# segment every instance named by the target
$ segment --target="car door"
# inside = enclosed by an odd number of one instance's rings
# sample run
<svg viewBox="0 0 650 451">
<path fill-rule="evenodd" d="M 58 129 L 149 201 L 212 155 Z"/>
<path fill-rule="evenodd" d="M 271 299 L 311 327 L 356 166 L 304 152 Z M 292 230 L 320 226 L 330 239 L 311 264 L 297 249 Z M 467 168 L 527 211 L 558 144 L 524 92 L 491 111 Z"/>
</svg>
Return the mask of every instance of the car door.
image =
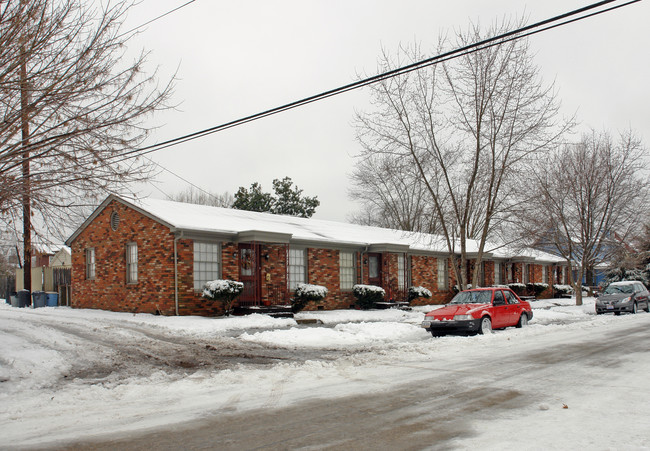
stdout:
<svg viewBox="0 0 650 451">
<path fill-rule="evenodd" d="M 521 315 L 523 311 L 523 308 L 516 296 L 511 292 L 507 290 L 504 290 L 504 296 L 507 304 L 509 308 L 508 311 L 508 326 L 512 326 L 517 324 Z"/>
<path fill-rule="evenodd" d="M 639 283 L 635 283 L 635 291 L 636 295 L 635 297 L 637 301 L 637 305 L 639 309 L 643 308 L 647 309 L 649 305 L 650 299 L 650 294 L 643 284 Z"/>
<path fill-rule="evenodd" d="M 493 306 L 492 311 L 492 326 L 494 329 L 506 327 L 509 325 L 510 319 L 510 306 L 508 305 L 503 293 L 501 290 L 494 290 L 494 297 L 492 302 Z"/>
</svg>

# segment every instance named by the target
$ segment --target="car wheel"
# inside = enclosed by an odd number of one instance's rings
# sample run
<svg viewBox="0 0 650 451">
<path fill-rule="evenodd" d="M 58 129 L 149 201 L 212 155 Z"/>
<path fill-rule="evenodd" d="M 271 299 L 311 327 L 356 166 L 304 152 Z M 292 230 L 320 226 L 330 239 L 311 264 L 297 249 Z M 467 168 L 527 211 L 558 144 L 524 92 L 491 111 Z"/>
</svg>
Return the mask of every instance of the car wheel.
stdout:
<svg viewBox="0 0 650 451">
<path fill-rule="evenodd" d="M 438 338 L 443 336 L 443 334 L 438 333 L 431 331 L 431 333 L 434 338 Z"/>
<path fill-rule="evenodd" d="M 615 317 L 616 316 L 619 316 L 620 315 L 620 311 L 618 311 L 614 312 Z"/>
<path fill-rule="evenodd" d="M 645 310 L 646 312 L 650 312 L 650 301 L 648 301 L 646 302 L 646 306 Z"/>
<path fill-rule="evenodd" d="M 517 328 L 521 328 L 528 325 L 528 317 L 526 313 L 522 313 L 516 326 Z"/>
<path fill-rule="evenodd" d="M 633 305 L 631 313 L 634 314 L 636 314 L 638 310 L 638 307 L 636 302 L 634 302 Z"/>
<path fill-rule="evenodd" d="M 491 334 L 492 332 L 492 325 L 491 320 L 488 316 L 481 318 L 481 322 L 479 328 L 479 334 Z"/>
</svg>

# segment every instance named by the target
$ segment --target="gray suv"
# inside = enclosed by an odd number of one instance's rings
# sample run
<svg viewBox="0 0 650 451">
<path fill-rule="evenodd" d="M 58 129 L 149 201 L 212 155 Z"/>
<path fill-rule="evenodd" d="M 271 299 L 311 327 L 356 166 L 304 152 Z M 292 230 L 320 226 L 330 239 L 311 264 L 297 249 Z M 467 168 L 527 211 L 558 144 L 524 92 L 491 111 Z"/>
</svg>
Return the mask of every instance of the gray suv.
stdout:
<svg viewBox="0 0 650 451">
<path fill-rule="evenodd" d="M 597 314 L 612 312 L 616 315 L 620 315 L 621 312 L 625 312 L 636 313 L 640 308 L 650 313 L 650 294 L 642 282 L 634 281 L 612 282 L 596 300 L 595 308 Z"/>
</svg>

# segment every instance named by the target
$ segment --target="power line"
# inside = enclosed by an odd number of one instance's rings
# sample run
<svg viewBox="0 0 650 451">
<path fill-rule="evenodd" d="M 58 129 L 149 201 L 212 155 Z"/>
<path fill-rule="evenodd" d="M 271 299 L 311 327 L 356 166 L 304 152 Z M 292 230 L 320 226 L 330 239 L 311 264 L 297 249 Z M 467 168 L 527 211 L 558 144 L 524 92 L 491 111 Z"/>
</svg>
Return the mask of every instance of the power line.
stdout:
<svg viewBox="0 0 650 451">
<path fill-rule="evenodd" d="M 179 10 L 192 3 L 197 0 L 190 0 L 184 4 L 177 7 L 152 19 L 136 27 L 132 28 L 132 29 L 117 36 L 119 38 L 135 31 L 160 19 L 174 12 Z"/>
<path fill-rule="evenodd" d="M 171 196 L 164 191 L 153 183 L 150 183 L 150 185 L 161 193 L 169 200 L 173 200 Z"/>
<path fill-rule="evenodd" d="M 118 39 L 141 28 L 162 18 L 187 6 L 197 0 L 191 0 L 183 4 L 152 19 L 117 36 L 115 39 Z M 40 145 L 44 146 L 49 142 L 53 142 L 66 137 L 66 134 L 57 134 L 59 135 L 50 136 L 41 140 Z M 22 146 L 19 150 L 13 150 L 9 151 L 5 150 L 5 157 L 10 156 L 12 153 L 23 154 Z M 6 172 L 18 166 L 22 165 L 22 161 L 21 161 L 13 165 L 3 168 L 3 172 Z M 30 156 L 29 161 L 36 159 L 41 156 L 48 153 L 48 149 L 40 154 Z M 130 158 L 122 158 L 114 163 L 118 163 Z M 110 159 L 123 156 L 125 154 L 121 154 L 108 159 Z M 9 149 L 18 145 L 19 143 L 14 146 L 10 146 Z M 31 150 L 31 145 L 26 147 Z"/>
<path fill-rule="evenodd" d="M 141 156 L 225 130 L 305 105 L 379 82 L 383 80 L 414 71 L 508 42 L 530 36 L 621 8 L 642 1 L 640 0 L 631 0 L 624 3 L 596 11 L 591 11 L 616 2 L 620 0 L 605 0 L 526 26 L 450 51 L 380 74 L 311 96 L 277 107 L 212 127 L 165 141 L 125 152 L 115 156 L 120 161 Z"/>
<path fill-rule="evenodd" d="M 193 187 L 212 198 L 216 200 L 219 200 L 215 195 L 205 190 L 198 186 L 181 176 L 167 168 L 145 156 L 143 157 L 163 170 L 167 172 Z M 170 201 L 173 197 L 165 193 L 160 189 L 154 185 L 154 187 L 163 193 Z"/>
</svg>

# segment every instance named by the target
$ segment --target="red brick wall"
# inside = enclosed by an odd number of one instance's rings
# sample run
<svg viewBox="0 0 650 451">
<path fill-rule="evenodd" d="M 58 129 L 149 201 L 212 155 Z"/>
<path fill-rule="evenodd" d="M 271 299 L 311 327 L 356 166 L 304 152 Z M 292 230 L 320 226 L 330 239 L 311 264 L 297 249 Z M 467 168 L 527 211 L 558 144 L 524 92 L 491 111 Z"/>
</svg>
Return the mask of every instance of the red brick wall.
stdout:
<svg viewBox="0 0 650 451">
<path fill-rule="evenodd" d="M 356 300 L 352 294 L 351 290 L 341 290 L 340 285 L 340 281 L 339 250 L 310 248 L 308 251 L 308 283 L 324 286 L 328 289 L 328 295 L 322 303 L 308 303 L 306 310 L 311 310 L 319 308 L 328 309 L 342 309 L 349 308 Z M 358 265 L 359 254 L 355 252 L 355 256 Z M 357 270 L 357 278 L 360 276 Z"/>
<path fill-rule="evenodd" d="M 173 236 L 167 228 L 114 200 L 98 216 L 72 243 L 72 306 L 79 308 L 94 308 L 117 311 L 160 313 L 168 315 L 174 314 L 173 284 L 174 278 L 173 255 Z M 130 241 L 138 244 L 138 281 L 134 284 L 126 284 L 126 245 Z M 85 271 L 85 252 L 86 248 L 95 248 L 96 276 L 94 280 L 86 280 Z M 113 211 L 119 213 L 120 221 L 117 231 L 113 231 L 110 226 L 110 216 Z"/>
<path fill-rule="evenodd" d="M 115 201 L 107 206 L 76 238 L 72 244 L 73 286 L 72 306 L 79 308 L 98 308 L 106 310 L 157 313 L 175 315 L 174 290 L 174 237 L 168 228 Z M 356 302 L 350 290 L 340 290 L 339 250 L 334 249 L 308 248 L 307 253 L 307 283 L 325 286 L 328 290 L 328 297 L 321 304 L 309 303 L 307 310 L 348 308 Z M 287 288 L 287 246 L 283 244 L 261 244 L 260 249 L 260 267 L 261 303 L 266 304 L 288 304 L 291 296 Z M 193 241 L 185 238 L 177 240 L 178 262 L 178 306 L 180 315 L 217 315 L 222 313 L 221 303 L 206 300 L 193 288 Z M 414 304 L 446 303 L 454 294 L 450 287 L 455 284 L 451 263 L 448 258 L 448 290 L 438 290 L 438 258 L 430 256 L 412 255 L 410 259 L 411 286 L 424 286 L 432 292 L 432 298 L 415 300 Z M 382 282 L 388 298 L 398 301 L 406 300 L 406 293 L 399 290 L 398 261 L 403 255 L 398 253 L 382 253 Z M 224 279 L 239 280 L 238 243 L 221 242 L 221 272 Z M 138 246 L 138 283 L 126 284 L 126 243 L 135 242 Z M 368 265 L 363 253 L 356 251 L 356 283 L 368 283 Z M 87 248 L 95 248 L 96 276 L 94 280 L 85 280 L 85 252 Z M 530 264 L 530 282 L 542 282 L 542 265 Z M 486 261 L 484 268 L 486 286 L 494 283 L 494 262 Z M 116 211 L 120 217 L 118 231 L 110 229 L 110 214 Z M 513 279 L 522 282 L 522 263 L 514 263 Z"/>
<path fill-rule="evenodd" d="M 495 278 L 494 274 L 495 270 L 495 265 L 493 261 L 484 261 L 484 286 L 490 286 L 494 285 Z"/>
<path fill-rule="evenodd" d="M 428 289 L 432 292 L 432 297 L 429 299 L 422 298 L 414 300 L 411 304 L 416 305 L 443 304 L 449 301 L 453 296 L 451 289 L 443 290 L 438 290 L 438 257 L 414 255 L 411 258 L 411 280 L 413 286 L 421 286 Z M 447 259 L 448 266 L 449 282 L 448 288 L 450 287 L 452 278 L 451 267 Z"/>
</svg>

